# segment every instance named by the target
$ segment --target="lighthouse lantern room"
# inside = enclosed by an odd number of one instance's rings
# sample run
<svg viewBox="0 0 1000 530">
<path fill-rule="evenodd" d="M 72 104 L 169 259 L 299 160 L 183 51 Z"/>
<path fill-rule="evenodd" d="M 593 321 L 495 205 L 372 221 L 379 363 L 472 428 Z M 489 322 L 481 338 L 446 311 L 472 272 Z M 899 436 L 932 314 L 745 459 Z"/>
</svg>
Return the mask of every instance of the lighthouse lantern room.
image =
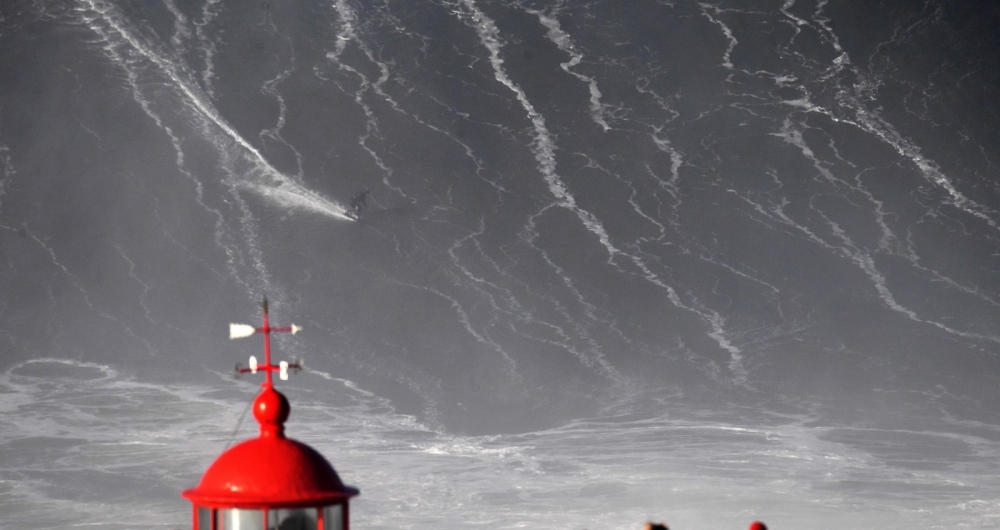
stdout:
<svg viewBox="0 0 1000 530">
<path fill-rule="evenodd" d="M 242 442 L 222 453 L 208 468 L 197 487 L 184 491 L 181 495 L 193 503 L 193 530 L 349 530 L 349 499 L 360 492 L 356 489 L 344 485 L 330 463 L 319 453 L 307 445 L 284 437 L 284 423 L 290 412 L 289 401 L 273 387 L 272 372 L 278 371 L 281 379 L 287 379 L 288 371 L 300 368 L 300 363 L 283 361 L 277 365 L 271 364 L 269 335 L 273 332 L 298 332 L 298 326 L 274 327 L 269 326 L 266 297 L 262 303 L 263 325 L 259 328 L 243 324 L 230 324 L 230 338 L 241 338 L 260 332 L 264 339 L 264 364 L 259 364 L 253 356 L 247 369 L 237 365 L 236 375 L 264 370 L 265 378 L 261 391 L 252 404 L 253 413 L 260 425 L 259 437 Z"/>
</svg>

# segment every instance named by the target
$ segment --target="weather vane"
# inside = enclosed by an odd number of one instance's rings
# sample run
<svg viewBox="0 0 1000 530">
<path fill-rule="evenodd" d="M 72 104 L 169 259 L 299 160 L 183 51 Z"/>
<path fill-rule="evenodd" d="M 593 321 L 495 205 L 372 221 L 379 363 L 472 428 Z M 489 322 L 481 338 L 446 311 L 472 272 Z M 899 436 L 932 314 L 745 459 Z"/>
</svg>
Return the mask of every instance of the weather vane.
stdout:
<svg viewBox="0 0 1000 530">
<path fill-rule="evenodd" d="M 248 337 L 256 333 L 264 334 L 264 364 L 259 364 L 255 356 L 249 356 L 249 367 L 244 367 L 238 362 L 235 367 L 235 377 L 239 377 L 245 373 L 256 373 L 260 370 L 265 371 L 265 381 L 261 386 L 272 387 L 272 372 L 278 371 L 280 380 L 287 380 L 289 370 L 299 371 L 302 367 L 302 361 L 293 359 L 293 362 L 282 361 L 277 365 L 271 364 L 270 343 L 270 334 L 274 332 L 287 332 L 294 335 L 303 328 L 294 324 L 280 327 L 271 327 L 269 323 L 267 296 L 262 300 L 262 327 L 256 327 L 246 324 L 230 323 L 230 339 L 236 339 Z"/>
</svg>

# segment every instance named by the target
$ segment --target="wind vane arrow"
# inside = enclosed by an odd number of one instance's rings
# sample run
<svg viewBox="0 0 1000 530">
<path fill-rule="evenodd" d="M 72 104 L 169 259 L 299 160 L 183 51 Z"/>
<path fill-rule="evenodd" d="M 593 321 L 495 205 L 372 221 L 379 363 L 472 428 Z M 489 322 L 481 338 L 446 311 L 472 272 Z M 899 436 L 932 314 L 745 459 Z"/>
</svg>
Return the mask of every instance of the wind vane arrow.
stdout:
<svg viewBox="0 0 1000 530">
<path fill-rule="evenodd" d="M 293 324 L 281 327 L 271 327 L 269 323 L 267 300 L 265 296 L 261 305 L 263 314 L 261 327 L 256 327 L 246 324 L 230 323 L 230 339 L 236 339 L 248 337 L 256 333 L 264 334 L 264 345 L 265 361 L 263 365 L 259 364 L 255 356 L 251 356 L 249 360 L 249 367 L 245 368 L 237 364 L 235 370 L 236 378 L 245 373 L 255 373 L 259 370 L 264 370 L 266 379 L 262 386 L 269 387 L 273 386 L 271 372 L 278 371 L 280 380 L 288 380 L 288 369 L 299 371 L 303 364 L 299 361 L 292 362 L 282 361 L 276 366 L 271 363 L 270 346 L 270 334 L 274 332 L 287 332 L 294 335 L 303 328 Z"/>
<path fill-rule="evenodd" d="M 236 339 L 248 337 L 258 332 L 263 332 L 263 328 L 256 328 L 253 326 L 246 324 L 230 323 L 230 339 Z M 304 328 L 293 324 L 286 327 L 276 327 L 270 328 L 270 332 L 289 332 L 293 335 Z"/>
</svg>

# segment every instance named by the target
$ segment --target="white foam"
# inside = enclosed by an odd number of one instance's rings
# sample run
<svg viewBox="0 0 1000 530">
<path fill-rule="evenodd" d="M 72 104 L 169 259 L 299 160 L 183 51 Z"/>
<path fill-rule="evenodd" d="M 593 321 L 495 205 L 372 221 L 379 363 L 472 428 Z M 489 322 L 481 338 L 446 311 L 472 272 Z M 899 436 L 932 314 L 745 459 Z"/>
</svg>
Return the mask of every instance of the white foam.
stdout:
<svg viewBox="0 0 1000 530">
<path fill-rule="evenodd" d="M 708 13 L 709 9 L 713 10 L 718 16 L 721 10 L 718 6 L 705 3 L 698 3 L 706 17 L 714 24 L 718 25 L 723 32 L 728 42 L 727 48 L 722 57 L 723 60 L 722 65 L 727 69 L 734 70 L 734 65 L 731 61 L 731 55 L 738 43 L 738 41 L 733 34 L 732 30 L 724 23 Z"/>
<path fill-rule="evenodd" d="M 549 15 L 541 11 L 528 9 L 526 11 L 537 16 L 540 22 L 548 29 L 546 36 L 562 51 L 570 55 L 570 61 L 559 64 L 562 69 L 588 85 L 590 97 L 590 107 L 592 120 L 606 131 L 610 129 L 605 117 L 607 113 L 606 106 L 602 104 L 600 99 L 602 95 L 594 78 L 576 72 L 570 69 L 581 63 L 584 57 L 573 42 L 569 34 L 562 30 L 558 20 L 554 15 Z"/>
<path fill-rule="evenodd" d="M 202 16 L 200 22 L 195 23 L 195 32 L 200 43 L 204 62 L 204 68 L 201 74 L 201 79 L 207 95 L 214 100 L 215 97 L 213 85 L 214 73 L 214 56 L 216 51 L 215 42 L 208 38 L 207 33 L 207 28 L 219 13 L 217 8 L 221 7 L 221 0 L 206 0 L 202 8 Z"/>
<path fill-rule="evenodd" d="M 526 112 L 535 132 L 532 150 L 539 165 L 539 169 L 558 205 L 575 213 L 586 229 L 596 235 L 600 243 L 608 253 L 608 264 L 617 267 L 613 261 L 615 255 L 624 257 L 639 269 L 643 278 L 666 291 L 668 299 L 676 307 L 697 314 L 712 328 L 708 334 L 724 350 L 730 354 L 729 366 L 733 373 L 735 383 L 745 384 L 747 375 L 742 365 L 742 352 L 727 337 L 724 327 L 726 319 L 716 311 L 706 308 L 700 308 L 683 303 L 675 289 L 661 280 L 640 257 L 619 250 L 612 242 L 609 234 L 596 216 L 577 205 L 575 199 L 556 171 L 556 145 L 545 124 L 545 119 L 534 107 L 522 89 L 510 79 L 503 67 L 503 60 L 500 56 L 502 41 L 495 23 L 478 8 L 473 0 L 461 0 L 474 27 L 483 45 L 490 53 L 490 62 L 496 79 L 511 90 Z"/>
<path fill-rule="evenodd" d="M 337 203 L 330 201 L 307 189 L 300 183 L 278 171 L 222 117 L 194 82 L 190 81 L 184 65 L 157 51 L 130 28 L 115 8 L 101 0 L 78 0 L 81 5 L 80 15 L 84 22 L 107 43 L 106 50 L 117 65 L 134 75 L 133 69 L 140 68 L 135 61 L 114 52 L 113 47 L 126 46 L 132 55 L 140 56 L 165 76 L 185 105 L 202 124 L 197 129 L 202 131 L 217 148 L 225 149 L 234 144 L 239 150 L 239 154 L 251 165 L 250 170 L 236 177 L 241 187 L 265 197 L 279 200 L 279 204 L 290 208 L 303 207 L 308 210 L 344 220 L 352 220 L 346 214 L 346 209 Z M 298 194 L 301 199 L 292 199 Z"/>
<path fill-rule="evenodd" d="M 429 292 L 443 299 L 448 301 L 458 317 L 460 322 L 467 333 L 471 336 L 478 342 L 489 349 L 499 354 L 506 362 L 508 366 L 508 374 L 514 382 L 519 382 L 522 378 L 517 372 L 517 364 L 504 347 L 495 341 L 484 331 L 477 330 L 472 323 L 470 316 L 463 306 L 457 299 L 431 287 L 417 285 L 396 281 L 391 282 L 399 285 Z"/>
<path fill-rule="evenodd" d="M 164 5 L 171 13 L 175 19 L 174 25 L 175 31 L 174 35 L 171 37 L 171 41 L 177 50 L 183 51 L 186 41 L 191 38 L 191 32 L 188 26 L 188 21 L 186 17 L 178 8 L 174 0 L 163 0 Z"/>
<path fill-rule="evenodd" d="M 936 162 L 925 157 L 918 146 L 903 136 L 875 110 L 869 110 L 859 98 L 879 83 L 859 68 L 854 67 L 848 53 L 841 47 L 838 36 L 829 25 L 830 19 L 822 14 L 829 0 L 821 0 L 817 3 L 813 18 L 822 29 L 819 36 L 830 45 L 838 55 L 832 62 L 831 71 L 824 74 L 824 78 L 831 79 L 832 74 L 847 68 L 859 79 L 853 87 L 837 90 L 836 97 L 839 104 L 853 112 L 853 119 L 845 119 L 822 107 L 808 104 L 808 98 L 784 103 L 802 106 L 810 111 L 822 113 L 839 122 L 852 124 L 880 139 L 916 166 L 925 179 L 946 192 L 948 197 L 947 202 L 957 209 L 983 221 L 992 228 L 1000 228 L 994 217 L 1000 215 L 998 211 L 968 198 L 953 183 Z M 786 16 L 795 20 L 797 25 L 802 25 L 802 20 L 787 11 L 795 2 L 787 0 L 782 11 Z"/>
</svg>

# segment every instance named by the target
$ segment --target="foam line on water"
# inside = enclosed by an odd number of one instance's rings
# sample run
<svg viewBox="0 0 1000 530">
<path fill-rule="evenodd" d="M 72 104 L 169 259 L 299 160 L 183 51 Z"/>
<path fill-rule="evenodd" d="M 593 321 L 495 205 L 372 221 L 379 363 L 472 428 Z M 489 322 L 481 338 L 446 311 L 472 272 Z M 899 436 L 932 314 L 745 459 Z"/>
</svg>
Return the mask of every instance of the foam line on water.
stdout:
<svg viewBox="0 0 1000 530">
<path fill-rule="evenodd" d="M 174 35 L 171 38 L 171 42 L 178 51 L 183 51 L 185 44 L 191 37 L 191 33 L 188 27 L 188 21 L 186 16 L 180 10 L 177 6 L 174 0 L 162 0 L 165 6 L 175 18 L 174 30 L 175 29 Z"/>
<path fill-rule="evenodd" d="M 456 240 L 447 251 L 452 263 L 471 284 L 472 288 L 487 299 L 495 314 L 505 314 L 511 316 L 516 321 L 540 326 L 557 335 L 559 340 L 551 339 L 528 332 L 522 332 L 511 322 L 511 330 L 518 335 L 564 350 L 578 359 L 581 363 L 590 368 L 599 367 L 603 375 L 623 387 L 628 385 L 626 380 L 608 361 L 602 351 L 601 345 L 591 337 L 587 330 L 573 319 L 566 311 L 562 312 L 563 317 L 574 325 L 576 332 L 572 335 L 557 324 L 553 324 L 538 316 L 530 309 L 519 303 L 513 291 L 501 285 L 476 274 L 463 264 L 458 252 L 466 243 L 471 241 L 481 258 L 485 260 L 494 271 L 504 274 L 497 263 L 491 259 L 483 249 L 478 238 L 484 235 L 486 223 L 481 217 L 478 230 L 467 234 Z M 583 339 L 589 347 L 585 352 L 573 344 L 573 336 Z"/>
<path fill-rule="evenodd" d="M 722 31 L 728 43 L 726 51 L 723 54 L 723 58 L 722 66 L 729 70 L 734 70 L 734 65 L 731 61 L 731 55 L 738 43 L 738 41 L 733 34 L 732 30 L 725 24 L 708 13 L 709 9 L 713 10 L 717 15 L 724 11 L 717 6 L 705 3 L 697 4 L 702 8 L 705 16 L 714 24 L 718 25 Z"/>
<path fill-rule="evenodd" d="M 101 318 L 113 322 L 120 327 L 129 335 L 144 345 L 147 353 L 152 356 L 158 352 L 143 335 L 137 333 L 121 320 L 94 304 L 90 294 L 81 283 L 77 275 L 61 262 L 53 246 L 26 227 L 22 227 L 26 236 L 28 236 L 48 254 L 53 265 L 58 268 L 80 294 L 83 301 L 91 311 Z M 19 230 L 9 226 L 0 224 L 0 228 L 15 232 Z"/>
<path fill-rule="evenodd" d="M 222 132 L 225 138 L 239 146 L 254 168 L 250 175 L 257 177 L 253 182 L 244 178 L 239 183 L 240 187 L 271 199 L 280 199 L 279 204 L 286 207 L 306 210 L 345 220 L 353 220 L 342 206 L 315 193 L 275 169 L 256 148 L 246 141 L 217 111 L 208 101 L 196 84 L 188 81 L 183 65 L 178 65 L 157 51 L 127 27 L 126 23 L 113 7 L 100 0 L 79 0 L 81 14 L 86 25 L 107 41 L 112 31 L 132 52 L 144 58 L 166 76 L 187 107 L 216 129 Z M 211 139 L 218 148 L 223 146 L 215 139 Z M 117 66 L 126 67 L 119 60 Z M 207 126 L 203 132 L 210 134 Z"/>
<path fill-rule="evenodd" d="M 523 90 L 509 78 L 503 66 L 504 61 L 500 55 L 502 44 L 498 29 L 494 22 L 481 11 L 473 0 L 460 0 L 483 45 L 488 51 L 496 80 L 509 88 L 526 112 L 535 130 L 535 137 L 531 147 L 539 166 L 539 170 L 556 200 L 555 204 L 576 214 L 586 229 L 595 234 L 609 255 L 608 264 L 613 265 L 614 256 L 624 257 L 640 270 L 643 278 L 664 290 L 671 303 L 676 307 L 695 314 L 704 320 L 710 327 L 708 334 L 718 345 L 730 355 L 729 367 L 737 383 L 744 384 L 747 377 L 740 348 L 733 344 L 725 332 L 725 317 L 712 309 L 692 306 L 684 303 L 675 289 L 661 280 L 640 257 L 622 251 L 615 246 L 600 220 L 593 214 L 577 205 L 575 199 L 556 171 L 555 151 L 557 147 L 545 124 L 545 119 L 535 108 Z"/>
<path fill-rule="evenodd" d="M 820 38 L 828 44 L 839 54 L 823 77 L 831 78 L 845 69 L 858 78 L 850 87 L 842 87 L 835 94 L 837 103 L 854 114 L 851 119 L 839 116 L 831 110 L 809 103 L 807 94 L 799 104 L 808 112 L 819 112 L 838 122 L 851 124 L 867 132 L 893 148 L 898 154 L 911 162 L 926 180 L 946 193 L 946 203 L 967 214 L 979 219 L 994 229 L 1000 229 L 1000 224 L 994 218 L 999 212 L 972 199 L 963 194 L 935 161 L 927 158 L 916 144 L 905 137 L 876 110 L 869 110 L 861 99 L 878 84 L 877 80 L 854 65 L 849 55 L 840 45 L 838 36 L 830 26 L 830 20 L 823 12 L 829 0 L 819 0 L 812 17 L 819 29 Z M 795 4 L 794 0 L 787 0 L 781 10 L 784 15 L 792 20 L 796 27 L 810 24 L 787 11 Z"/>
<path fill-rule="evenodd" d="M 434 288 L 397 281 L 391 282 L 399 285 L 429 292 L 447 301 L 456 313 L 462 326 L 468 334 L 485 347 L 498 353 L 506 362 L 509 367 L 508 373 L 515 382 L 520 382 L 522 378 L 517 372 L 517 364 L 507 351 L 498 343 L 488 336 L 487 332 L 481 332 L 475 329 L 471 321 L 471 317 L 458 300 Z"/>
<path fill-rule="evenodd" d="M 395 111 L 406 116 L 419 124 L 447 137 L 451 141 L 461 146 L 465 154 L 476 167 L 476 174 L 479 179 L 492 187 L 498 192 L 508 192 L 503 186 L 484 175 L 485 163 L 476 154 L 472 147 L 450 132 L 447 127 L 438 126 L 423 118 L 413 109 L 407 110 L 385 90 L 385 84 L 391 78 L 398 82 L 404 81 L 400 73 L 391 71 L 389 67 L 395 64 L 380 59 L 379 55 L 359 34 L 359 17 L 354 8 L 344 0 L 337 0 L 334 6 L 340 21 L 334 50 L 327 53 L 326 58 L 338 65 L 339 69 L 357 76 L 361 84 L 352 96 L 365 114 L 368 122 L 367 133 L 359 138 L 359 145 L 366 150 L 386 176 L 382 180 L 386 186 L 411 202 L 417 201 L 412 197 L 407 196 L 402 187 L 394 185 L 389 180 L 393 173 L 393 169 L 385 164 L 377 153 L 367 145 L 368 138 L 378 131 L 378 123 L 369 105 L 363 100 L 363 95 L 370 90 L 385 102 Z M 359 69 L 348 64 L 342 57 L 348 45 L 352 43 L 363 53 L 368 60 L 379 69 L 379 77 L 373 81 Z M 427 97 L 450 112 L 468 119 L 468 115 L 454 108 L 431 93 Z M 419 84 L 409 90 L 419 90 Z M 418 38 L 430 39 L 418 34 Z M 411 37 L 412 33 L 402 32 Z M 398 27 L 394 27 L 398 31 L 403 31 Z"/>
<path fill-rule="evenodd" d="M 605 118 L 607 113 L 606 107 L 601 101 L 602 95 L 594 78 L 575 72 L 571 68 L 581 63 L 584 57 L 572 40 L 569 34 L 561 28 L 559 21 L 556 17 L 559 8 L 554 8 L 552 14 L 547 14 L 541 11 L 529 9 L 525 11 L 538 17 L 540 23 L 547 28 L 546 37 L 562 51 L 570 55 L 570 60 L 559 65 L 562 69 L 588 85 L 590 97 L 590 103 L 591 119 L 597 124 L 601 126 L 604 131 L 608 131 L 610 127 Z"/>
<path fill-rule="evenodd" d="M 877 266 L 873 256 L 854 242 L 841 226 L 815 207 L 810 208 L 819 215 L 835 238 L 840 241 L 840 245 L 829 242 L 808 227 L 794 221 L 784 209 L 792 203 L 786 198 L 782 198 L 781 203 L 767 208 L 742 195 L 733 190 L 728 191 L 753 206 L 755 211 L 769 219 L 794 229 L 805 236 L 809 240 L 825 249 L 850 260 L 868 277 L 885 306 L 903 315 L 912 321 L 933 326 L 957 337 L 1000 343 L 1000 337 L 991 335 L 963 331 L 938 321 L 922 318 L 916 311 L 899 303 L 888 286 L 886 277 Z"/>
<path fill-rule="evenodd" d="M 364 95 L 370 89 L 382 97 L 397 111 L 401 111 L 400 106 L 382 90 L 382 86 L 389 78 L 390 72 L 387 64 L 377 60 L 374 53 L 357 35 L 358 17 L 353 8 L 343 0 L 337 0 L 334 5 L 340 22 L 334 51 L 326 53 L 327 59 L 336 63 L 339 69 L 352 73 L 360 79 L 360 85 L 352 95 L 356 103 L 362 110 L 366 118 L 365 132 L 358 137 L 358 145 L 365 150 L 383 173 L 383 183 L 403 197 L 409 199 L 400 187 L 392 185 L 394 171 L 372 147 L 368 145 L 369 139 L 373 137 L 381 139 L 379 125 L 371 106 L 364 100 Z M 350 42 L 355 42 L 368 59 L 378 67 L 380 74 L 379 78 L 373 82 L 360 71 L 340 59 Z"/>
<path fill-rule="evenodd" d="M 167 135 L 175 152 L 175 164 L 178 171 L 193 183 L 196 203 L 213 216 L 214 222 L 214 237 L 216 244 L 226 253 L 226 263 L 233 277 L 243 285 L 235 266 L 239 252 L 233 246 L 226 233 L 224 214 L 218 208 L 211 206 L 206 202 L 204 184 L 187 166 L 182 140 L 174 131 L 154 109 L 151 101 L 144 97 L 141 85 L 140 73 L 133 63 L 128 53 L 122 53 L 112 35 L 100 26 L 91 24 L 91 29 L 99 35 L 105 43 L 103 50 L 111 61 L 123 69 L 127 83 L 133 97 L 145 114 L 151 118 L 157 127 Z M 84 127 L 87 130 L 100 140 L 95 133 Z"/>
<path fill-rule="evenodd" d="M 265 138 L 270 138 L 291 150 L 295 157 L 297 170 L 295 177 L 300 181 L 303 177 L 303 156 L 297 149 L 282 136 L 282 130 L 286 124 L 288 111 L 286 102 L 284 97 L 277 88 L 295 72 L 296 57 L 294 44 L 291 38 L 279 31 L 278 27 L 272 19 L 268 16 L 268 22 L 273 33 L 279 36 L 286 42 L 290 55 L 288 62 L 290 66 L 279 73 L 273 78 L 265 82 L 261 89 L 262 93 L 269 95 L 275 98 L 279 108 L 279 114 L 274 127 L 265 129 L 259 133 L 262 143 Z"/>
<path fill-rule="evenodd" d="M 217 9 L 221 4 L 221 0 L 207 0 L 202 7 L 202 12 L 201 21 L 194 23 L 195 29 L 195 33 L 200 44 L 204 63 L 204 68 L 201 74 L 201 78 L 205 91 L 210 98 L 215 99 L 215 95 L 213 86 L 214 70 L 214 58 L 216 51 L 215 42 L 207 37 L 206 29 L 216 17 L 220 11 Z"/>
</svg>

